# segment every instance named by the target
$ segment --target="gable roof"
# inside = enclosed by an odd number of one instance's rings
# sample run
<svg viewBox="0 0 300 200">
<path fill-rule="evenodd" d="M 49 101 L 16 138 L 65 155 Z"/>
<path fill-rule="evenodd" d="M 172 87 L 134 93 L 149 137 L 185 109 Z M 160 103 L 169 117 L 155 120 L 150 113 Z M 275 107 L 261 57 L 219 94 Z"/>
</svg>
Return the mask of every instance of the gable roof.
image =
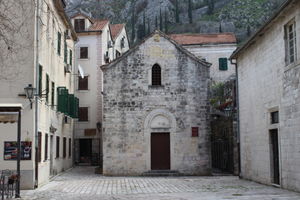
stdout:
<svg viewBox="0 0 300 200">
<path fill-rule="evenodd" d="M 109 20 L 100 20 L 98 19 L 93 21 L 95 22 L 89 27 L 87 31 L 102 31 L 104 27 L 108 24 L 109 24 Z"/>
<path fill-rule="evenodd" d="M 112 62 L 105 65 L 100 66 L 102 70 L 107 69 L 110 67 L 114 66 L 118 63 L 124 58 L 131 54 L 134 51 L 140 46 L 145 43 L 148 39 L 152 38 L 155 34 L 159 34 L 162 37 L 166 39 L 174 45 L 178 50 L 182 52 L 195 61 L 204 65 L 207 67 L 211 67 L 211 63 L 209 63 L 197 57 L 184 48 L 179 44 L 175 41 L 162 32 L 158 30 L 156 30 L 146 38 L 143 40 L 138 44 L 133 47 L 121 56 Z"/>
<path fill-rule="evenodd" d="M 125 26 L 124 24 L 110 24 L 110 28 L 113 41 L 114 40 L 118 37 L 122 30 Z"/>
<path fill-rule="evenodd" d="M 294 2 L 300 1 L 298 0 L 286 0 L 275 13 L 271 16 L 269 20 L 256 31 L 243 45 L 234 51 L 230 58 L 231 59 L 236 59 L 238 55 L 239 54 L 251 45 L 257 38 L 262 36 L 266 30 L 268 26 L 272 24 L 272 23 L 287 7 Z"/>
<path fill-rule="evenodd" d="M 234 33 L 220 33 L 216 34 L 174 34 L 168 35 L 179 44 L 184 45 L 190 45 L 217 44 L 226 44 L 237 43 L 237 41 L 236 37 Z"/>
<path fill-rule="evenodd" d="M 71 19 L 79 16 L 82 16 L 88 19 L 89 19 L 90 22 L 93 22 L 93 19 L 87 14 L 86 14 L 82 11 L 79 12 L 75 14 L 70 17 Z"/>
</svg>

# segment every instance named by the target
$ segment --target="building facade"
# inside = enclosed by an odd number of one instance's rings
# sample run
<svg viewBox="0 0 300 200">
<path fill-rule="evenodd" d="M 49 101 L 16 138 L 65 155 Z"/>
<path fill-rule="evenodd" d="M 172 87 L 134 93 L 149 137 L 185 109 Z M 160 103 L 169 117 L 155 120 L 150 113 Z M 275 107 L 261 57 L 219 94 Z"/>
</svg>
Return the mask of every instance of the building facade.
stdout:
<svg viewBox="0 0 300 200">
<path fill-rule="evenodd" d="M 300 22 L 300 1 L 288 0 L 282 5 L 280 9 L 249 41 L 232 55 L 232 59 L 236 59 L 238 72 L 238 80 L 240 112 L 240 134 L 241 156 L 241 173 L 242 177 L 267 184 L 274 184 L 290 190 L 300 191 L 300 144 L 299 140 L 300 136 L 299 111 L 300 107 L 299 100 L 300 91 L 299 78 L 299 71 L 300 67 L 299 63 L 300 53 L 297 48 L 300 44 L 300 30 L 299 26 Z"/>
<path fill-rule="evenodd" d="M 77 101 L 74 95 L 74 48 L 77 37 L 75 32 L 64 11 L 65 3 L 63 0 L 26 1 L 19 5 L 16 1 L 9 2 L 11 5 L 8 10 L 2 11 L 13 20 L 19 31 L 8 29 L 5 30 L 10 32 L 8 38 L 11 37 L 15 40 L 8 48 L 1 50 L 1 67 L 0 88 L 1 92 L 0 99 L 1 104 L 10 103 L 18 103 L 22 105 L 22 113 L 21 136 L 22 146 L 21 153 L 22 157 L 21 166 L 21 189 L 32 189 L 48 182 L 50 177 L 71 167 L 73 163 L 73 124 L 76 117 L 77 110 L 75 105 Z M 0 158 L 0 170 L 10 169 L 12 170 L 16 169 L 15 153 L 16 131 L 16 124 L 0 124 L 1 133 L 0 136 L 0 154 L 5 156 Z M 35 97 L 29 101 L 25 96 L 24 87 L 36 88 Z"/>
<path fill-rule="evenodd" d="M 124 24 L 112 24 L 107 20 L 103 20 L 93 19 L 84 13 L 80 13 L 73 16 L 71 20 L 78 35 L 79 40 L 76 46 L 77 55 L 76 56 L 76 67 L 80 65 L 84 73 L 84 79 L 79 74 L 76 78 L 76 95 L 80 98 L 79 118 L 75 125 L 75 131 L 74 135 L 75 139 L 75 162 L 79 164 L 87 164 L 98 165 L 99 160 L 102 161 L 102 141 L 101 137 L 102 115 L 102 91 L 103 73 L 97 70 L 100 66 L 110 62 L 119 56 L 120 56 L 129 49 L 129 44 Z"/>
<path fill-rule="evenodd" d="M 199 59 L 179 45 L 163 33 L 156 31 L 141 43 L 110 64 L 101 67 L 104 74 L 104 86 L 103 148 L 103 175 L 140 175 L 146 172 L 161 170 L 174 170 L 180 173 L 190 175 L 210 175 L 211 163 L 208 124 L 208 101 L 209 63 Z"/>
<path fill-rule="evenodd" d="M 237 41 L 236 36 L 232 33 L 220 33 L 216 34 L 174 34 L 170 35 L 170 37 L 185 48 L 196 56 L 207 61 L 207 62 L 212 63 L 210 70 L 210 76 L 213 82 L 213 83 L 226 82 L 230 76 L 235 75 L 235 66 L 230 63 L 229 58 L 236 49 L 237 47 Z"/>
</svg>

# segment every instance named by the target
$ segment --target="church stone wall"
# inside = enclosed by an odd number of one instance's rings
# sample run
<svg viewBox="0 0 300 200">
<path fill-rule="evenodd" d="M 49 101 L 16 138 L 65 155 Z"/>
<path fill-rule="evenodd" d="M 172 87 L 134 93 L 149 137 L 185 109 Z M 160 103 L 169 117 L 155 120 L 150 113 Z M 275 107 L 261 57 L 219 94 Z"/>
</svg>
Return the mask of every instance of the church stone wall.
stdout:
<svg viewBox="0 0 300 200">
<path fill-rule="evenodd" d="M 210 151 L 208 125 L 208 92 L 209 68 L 202 63 L 200 63 L 183 52 L 166 38 L 159 35 L 155 34 L 115 64 L 114 63 L 104 68 L 104 107 L 103 130 L 103 171 L 104 175 L 139 175 L 147 171 L 151 170 L 151 133 L 158 132 L 170 132 L 171 157 L 171 170 L 177 170 L 183 174 L 192 175 L 206 175 L 210 174 Z M 154 64 L 159 64 L 162 70 L 162 86 L 151 86 L 151 69 Z M 199 127 L 198 137 L 192 137 L 192 127 Z"/>
</svg>

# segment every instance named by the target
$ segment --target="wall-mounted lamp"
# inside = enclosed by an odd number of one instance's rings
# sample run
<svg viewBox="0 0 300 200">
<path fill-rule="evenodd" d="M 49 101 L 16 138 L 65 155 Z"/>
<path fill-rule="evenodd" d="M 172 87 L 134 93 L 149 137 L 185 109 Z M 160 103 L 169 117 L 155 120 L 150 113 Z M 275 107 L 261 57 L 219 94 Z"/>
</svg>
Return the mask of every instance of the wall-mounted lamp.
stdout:
<svg viewBox="0 0 300 200">
<path fill-rule="evenodd" d="M 32 84 L 29 84 L 28 86 L 24 88 L 25 93 L 27 98 L 28 98 L 30 102 L 30 106 L 32 110 L 32 100 L 35 95 L 36 88 L 32 87 Z"/>
<path fill-rule="evenodd" d="M 102 124 L 101 122 L 97 122 L 96 126 L 98 131 L 101 132 Z"/>
</svg>

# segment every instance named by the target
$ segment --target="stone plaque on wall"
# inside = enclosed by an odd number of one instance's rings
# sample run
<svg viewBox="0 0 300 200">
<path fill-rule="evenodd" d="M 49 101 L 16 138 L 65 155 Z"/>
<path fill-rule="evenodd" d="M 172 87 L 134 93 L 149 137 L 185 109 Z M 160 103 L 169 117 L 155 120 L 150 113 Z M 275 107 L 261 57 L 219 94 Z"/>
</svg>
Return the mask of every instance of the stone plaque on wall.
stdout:
<svg viewBox="0 0 300 200">
<path fill-rule="evenodd" d="M 95 136 L 96 134 L 96 129 L 85 129 L 84 133 L 86 137 L 87 136 Z"/>
</svg>

